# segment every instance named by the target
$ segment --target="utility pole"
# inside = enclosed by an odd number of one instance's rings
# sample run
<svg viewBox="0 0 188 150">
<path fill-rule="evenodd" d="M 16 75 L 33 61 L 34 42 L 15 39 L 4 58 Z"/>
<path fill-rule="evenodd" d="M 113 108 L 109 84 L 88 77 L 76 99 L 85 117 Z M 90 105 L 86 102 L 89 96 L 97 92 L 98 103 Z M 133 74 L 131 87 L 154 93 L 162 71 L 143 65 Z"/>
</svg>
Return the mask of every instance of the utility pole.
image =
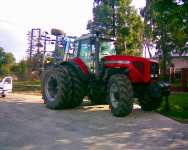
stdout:
<svg viewBox="0 0 188 150">
<path fill-rule="evenodd" d="M 32 52 L 33 50 L 33 30 L 34 32 L 33 28 L 30 33 L 28 33 L 29 38 L 28 36 L 29 44 L 28 42 L 29 46 L 28 52 L 29 54 L 29 59 L 31 63 Z"/>
</svg>

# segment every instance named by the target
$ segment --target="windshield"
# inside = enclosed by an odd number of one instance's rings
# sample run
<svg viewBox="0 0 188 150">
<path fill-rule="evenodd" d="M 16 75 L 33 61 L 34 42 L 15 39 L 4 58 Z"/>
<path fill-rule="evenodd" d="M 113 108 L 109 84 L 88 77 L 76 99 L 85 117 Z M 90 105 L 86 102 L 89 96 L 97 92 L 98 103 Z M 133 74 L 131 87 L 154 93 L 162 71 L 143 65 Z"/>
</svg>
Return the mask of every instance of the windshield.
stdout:
<svg viewBox="0 0 188 150">
<path fill-rule="evenodd" d="M 83 41 L 82 40 L 79 46 L 80 51 L 79 56 L 85 63 L 88 67 L 89 68 L 91 68 L 92 64 L 91 50 L 91 46 L 89 41 L 87 40 Z"/>
<path fill-rule="evenodd" d="M 112 41 L 108 42 L 110 41 L 106 42 L 105 40 L 105 42 L 101 42 L 100 46 L 99 57 L 100 59 L 105 56 L 111 55 L 115 55 L 116 54 L 115 49 L 114 42 Z"/>
</svg>

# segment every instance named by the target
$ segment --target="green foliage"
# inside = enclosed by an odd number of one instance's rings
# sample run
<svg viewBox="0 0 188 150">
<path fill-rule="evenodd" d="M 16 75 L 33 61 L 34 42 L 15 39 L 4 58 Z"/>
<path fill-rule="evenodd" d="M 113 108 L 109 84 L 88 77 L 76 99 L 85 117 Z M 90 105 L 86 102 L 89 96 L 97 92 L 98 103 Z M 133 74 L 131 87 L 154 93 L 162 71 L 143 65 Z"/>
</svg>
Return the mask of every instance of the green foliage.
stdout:
<svg viewBox="0 0 188 150">
<path fill-rule="evenodd" d="M 14 81 L 13 87 L 13 91 L 16 92 L 40 92 L 41 88 L 41 81 L 39 80 L 29 81 L 31 80 L 27 80 L 25 81 Z"/>
<path fill-rule="evenodd" d="M 12 66 L 14 65 L 15 61 L 15 59 L 12 53 L 8 53 L 4 52 L 4 49 L 0 47 L 0 76 L 10 75 L 11 73 Z"/>
<path fill-rule="evenodd" d="M 113 36 L 114 32 L 113 34 L 113 13 L 114 15 L 112 4 L 112 0 L 94 0 L 96 5 L 93 9 L 93 20 L 90 20 L 88 23 L 87 27 L 90 31 L 91 33 L 96 34 L 104 35 Z"/>
<path fill-rule="evenodd" d="M 132 0 L 95 0 L 96 5 L 97 6 L 93 8 L 93 21 L 90 20 L 88 24 L 88 29 L 89 29 L 91 33 L 103 35 L 112 37 L 116 37 L 117 41 L 116 42 L 116 48 L 117 54 L 122 55 L 120 54 L 129 55 L 140 55 L 141 53 L 143 40 L 143 36 L 144 26 L 140 16 L 137 13 L 135 9 L 131 5 L 130 7 L 131 1 Z"/>
<path fill-rule="evenodd" d="M 139 16 L 134 8 L 130 6 L 131 1 L 129 0 L 119 0 L 118 3 L 117 20 L 117 25 L 116 29 L 117 33 L 117 52 L 118 54 L 133 55 L 139 55 L 141 54 L 143 39 L 143 27 L 144 29 L 143 23 L 140 16 Z"/>
<path fill-rule="evenodd" d="M 188 2 L 186 1 L 179 3 L 177 2 L 179 1 L 169 0 L 147 0 L 146 2 L 146 6 L 141 12 L 145 20 L 145 41 L 152 41 L 154 45 L 155 44 L 158 51 L 157 53 L 160 58 L 161 58 L 162 66 L 163 66 L 162 73 L 165 77 L 166 73 L 166 67 L 169 62 L 170 64 L 170 57 L 172 52 L 181 55 L 188 50 L 188 48 L 186 48 L 186 43 L 188 40 L 188 11 L 187 13 L 188 6 Z"/>
<path fill-rule="evenodd" d="M 169 96 L 170 111 L 165 111 L 164 104 L 163 104 L 159 110 L 159 112 L 165 115 L 176 119 L 181 121 L 185 121 L 188 122 L 188 103 L 187 96 L 188 98 L 188 93 L 176 93 L 178 94 L 173 94 Z"/>
<path fill-rule="evenodd" d="M 15 59 L 12 53 L 8 53 L 4 52 L 4 49 L 0 47 L 0 76 L 13 75 L 14 75 L 20 80 L 27 80 L 34 76 L 35 75 L 31 76 L 32 71 L 33 70 L 28 67 L 30 66 L 34 66 L 33 68 L 37 70 L 38 68 L 38 71 L 41 67 L 40 64 L 42 63 L 37 63 L 37 61 L 41 61 L 41 56 L 39 55 L 35 55 L 33 58 L 31 63 L 27 63 L 29 62 L 26 60 L 22 60 L 18 63 L 15 63 Z"/>
<path fill-rule="evenodd" d="M 117 44 L 118 55 L 119 54 L 131 55 L 135 55 L 137 56 L 141 54 L 142 47 L 143 41 L 143 32 L 144 28 L 143 23 L 140 17 L 137 13 L 135 9 L 129 6 L 129 3 L 127 4 L 122 3 L 122 5 L 120 8 L 120 15 L 119 13 L 120 18 L 119 25 L 120 27 L 117 28 L 117 42 L 120 44 Z M 126 5 L 126 7 L 123 7 L 123 5 Z M 124 17 L 124 22 L 123 20 Z M 123 13 L 124 12 L 126 13 Z"/>
<path fill-rule="evenodd" d="M 96 11 L 96 16 L 95 20 L 97 25 L 99 28 L 98 28 L 100 31 L 101 32 L 104 34 L 112 34 L 112 29 L 111 31 L 112 25 L 112 17 L 111 19 L 112 13 L 112 8 L 108 5 L 102 5 L 97 7 L 96 6 L 95 13 Z M 108 28 L 108 30 L 106 30 L 104 29 Z M 102 28 L 105 26 L 106 28 Z"/>
<path fill-rule="evenodd" d="M 26 60 L 22 60 L 17 64 L 15 64 L 12 68 L 12 72 L 17 76 L 19 80 L 27 80 L 28 78 L 28 64 Z"/>
<path fill-rule="evenodd" d="M 5 64 L 8 64 L 13 65 L 15 63 L 15 59 L 12 53 L 5 53 Z"/>
</svg>

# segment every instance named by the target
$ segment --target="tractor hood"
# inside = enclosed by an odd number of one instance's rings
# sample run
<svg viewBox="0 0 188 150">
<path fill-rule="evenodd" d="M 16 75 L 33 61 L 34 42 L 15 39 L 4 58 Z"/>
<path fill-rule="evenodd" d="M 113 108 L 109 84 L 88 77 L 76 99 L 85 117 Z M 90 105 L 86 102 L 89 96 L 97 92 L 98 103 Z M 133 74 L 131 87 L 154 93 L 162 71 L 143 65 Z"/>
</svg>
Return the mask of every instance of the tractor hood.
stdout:
<svg viewBox="0 0 188 150">
<path fill-rule="evenodd" d="M 131 56 L 106 56 L 102 59 L 103 61 L 105 66 L 113 65 L 117 65 L 119 67 L 123 65 L 123 66 L 126 65 L 126 66 L 132 64 L 132 62 L 153 62 L 157 63 L 157 61 L 141 57 Z"/>
<path fill-rule="evenodd" d="M 123 68 L 127 68 L 129 73 L 129 77 L 133 84 L 134 83 L 149 83 L 154 76 L 157 77 L 158 77 L 158 68 L 157 70 L 158 63 L 157 61 L 141 57 L 129 56 L 106 56 L 102 58 L 103 64 L 105 68 Z"/>
</svg>

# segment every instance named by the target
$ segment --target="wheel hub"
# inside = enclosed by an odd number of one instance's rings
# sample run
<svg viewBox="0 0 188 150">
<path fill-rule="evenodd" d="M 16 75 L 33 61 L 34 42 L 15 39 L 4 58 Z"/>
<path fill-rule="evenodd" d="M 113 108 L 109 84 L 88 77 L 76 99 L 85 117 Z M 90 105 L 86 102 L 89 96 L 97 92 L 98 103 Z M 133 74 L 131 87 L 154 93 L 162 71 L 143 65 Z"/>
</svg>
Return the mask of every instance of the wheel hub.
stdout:
<svg viewBox="0 0 188 150">
<path fill-rule="evenodd" d="M 47 84 L 45 85 L 48 86 L 44 89 L 46 89 L 46 95 L 48 98 L 48 100 L 52 102 L 53 101 L 54 101 L 57 95 L 58 88 L 58 84 L 57 80 L 55 76 L 49 76 L 47 80 Z"/>
<path fill-rule="evenodd" d="M 119 93 L 119 88 L 118 87 L 115 83 L 111 85 L 110 90 L 110 97 L 111 105 L 115 108 L 117 108 L 119 103 L 120 94 Z"/>
</svg>

